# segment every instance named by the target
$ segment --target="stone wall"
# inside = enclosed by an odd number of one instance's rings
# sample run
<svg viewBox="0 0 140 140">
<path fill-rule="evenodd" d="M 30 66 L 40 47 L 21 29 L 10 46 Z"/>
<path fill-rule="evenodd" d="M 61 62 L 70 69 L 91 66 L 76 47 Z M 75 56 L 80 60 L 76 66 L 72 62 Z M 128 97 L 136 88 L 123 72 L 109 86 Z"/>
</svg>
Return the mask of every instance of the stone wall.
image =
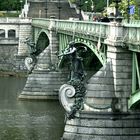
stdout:
<svg viewBox="0 0 140 140">
<path fill-rule="evenodd" d="M 16 59 L 15 61 L 15 55 L 17 52 L 17 45 L 8 45 L 10 44 L 6 45 L 0 44 L 0 71 L 13 71 L 13 70 L 16 66 L 15 67 L 16 61 L 15 63 Z"/>
<path fill-rule="evenodd" d="M 11 18 L 1 18 L 0 21 L 0 58 L 0 71 L 9 71 L 14 72 L 26 70 L 25 66 L 24 65 L 24 60 L 25 58 L 28 54 L 28 48 L 26 44 L 24 42 L 26 38 L 27 37 L 31 37 L 31 20 L 29 19 Z"/>
</svg>

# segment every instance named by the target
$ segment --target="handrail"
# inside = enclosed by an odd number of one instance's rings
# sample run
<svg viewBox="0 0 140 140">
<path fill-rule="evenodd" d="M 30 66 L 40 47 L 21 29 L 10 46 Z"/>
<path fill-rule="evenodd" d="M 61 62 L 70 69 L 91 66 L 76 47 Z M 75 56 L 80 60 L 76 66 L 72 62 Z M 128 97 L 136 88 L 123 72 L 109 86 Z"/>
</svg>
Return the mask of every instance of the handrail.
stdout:
<svg viewBox="0 0 140 140">
<path fill-rule="evenodd" d="M 120 24 L 113 25 L 112 23 L 95 22 L 89 21 L 80 21 L 72 20 L 74 21 L 69 20 L 65 20 L 49 19 L 43 19 L 35 18 L 37 19 L 32 19 L 32 25 L 37 27 L 56 30 L 59 33 L 63 33 L 67 34 L 71 33 L 78 34 L 86 36 L 93 36 L 99 38 L 99 37 L 102 38 L 106 39 L 110 33 L 110 27 L 112 27 L 112 26 L 117 29 L 117 27 L 122 27 L 122 35 L 120 36 L 122 40 L 122 44 L 123 43 L 127 44 L 140 45 L 140 21 L 130 21 L 129 25 L 125 20 Z"/>
<path fill-rule="evenodd" d="M 108 33 L 109 28 L 108 28 L 109 26 L 108 25 L 110 24 L 106 23 L 99 22 L 83 21 L 75 21 L 65 20 L 49 19 L 43 19 L 35 18 L 37 19 L 32 19 L 32 25 L 35 26 L 40 27 L 49 28 L 51 24 L 52 21 L 53 23 L 53 29 L 57 30 L 59 32 L 65 31 L 66 32 L 71 32 L 80 33 L 84 35 L 94 35 L 99 36 L 99 35 L 104 38 L 106 38 Z"/>
</svg>

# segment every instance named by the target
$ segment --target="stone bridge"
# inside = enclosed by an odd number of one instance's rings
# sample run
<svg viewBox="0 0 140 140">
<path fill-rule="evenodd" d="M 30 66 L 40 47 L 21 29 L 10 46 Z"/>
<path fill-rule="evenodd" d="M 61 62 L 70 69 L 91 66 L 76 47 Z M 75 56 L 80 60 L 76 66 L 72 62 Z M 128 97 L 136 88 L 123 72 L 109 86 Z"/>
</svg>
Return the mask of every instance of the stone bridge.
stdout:
<svg viewBox="0 0 140 140">
<path fill-rule="evenodd" d="M 64 140 L 86 140 L 90 139 L 99 140 L 103 139 L 112 140 L 120 140 L 124 139 L 131 140 L 133 139 L 138 140 L 140 132 L 139 99 L 140 101 L 140 62 L 137 60 L 140 60 L 140 21 L 134 21 L 128 24 L 125 21 L 121 23 L 115 22 L 106 23 L 82 21 L 67 21 L 52 19 L 32 19 L 32 38 L 36 45 L 36 49 L 40 52 L 37 56 L 37 62 L 27 80 L 25 87 L 19 97 L 21 99 L 58 99 L 58 92 L 60 87 L 67 82 L 67 78 L 69 70 L 67 66 L 67 60 L 62 57 L 58 57 L 72 40 L 77 47 L 83 46 L 87 48 L 86 52 L 81 54 L 85 70 L 87 74 L 85 82 L 86 90 L 86 94 L 84 98 L 84 109 L 77 112 L 74 119 L 67 119 L 63 137 Z"/>
</svg>

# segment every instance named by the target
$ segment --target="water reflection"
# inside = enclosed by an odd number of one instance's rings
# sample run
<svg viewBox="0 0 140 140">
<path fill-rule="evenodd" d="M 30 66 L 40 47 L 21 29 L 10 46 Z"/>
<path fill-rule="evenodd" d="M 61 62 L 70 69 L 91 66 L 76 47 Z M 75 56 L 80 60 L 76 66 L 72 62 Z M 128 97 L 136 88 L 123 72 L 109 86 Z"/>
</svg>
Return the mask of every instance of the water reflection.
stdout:
<svg viewBox="0 0 140 140">
<path fill-rule="evenodd" d="M 62 135 L 63 131 L 64 123 L 64 111 L 60 105 L 59 102 L 45 101 L 44 102 L 38 101 L 21 101 L 17 100 L 18 94 L 20 93 L 24 86 L 26 79 L 24 78 L 18 78 L 8 77 L 2 78 L 1 76 L 0 81 L 0 140 L 59 140 Z"/>
</svg>

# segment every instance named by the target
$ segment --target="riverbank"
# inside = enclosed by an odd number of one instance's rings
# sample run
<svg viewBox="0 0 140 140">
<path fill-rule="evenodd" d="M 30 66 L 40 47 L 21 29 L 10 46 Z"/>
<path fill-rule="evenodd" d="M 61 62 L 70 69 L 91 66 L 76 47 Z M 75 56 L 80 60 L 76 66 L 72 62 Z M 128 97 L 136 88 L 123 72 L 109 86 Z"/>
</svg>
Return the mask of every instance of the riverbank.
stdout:
<svg viewBox="0 0 140 140">
<path fill-rule="evenodd" d="M 27 77 L 28 75 L 27 71 L 19 72 L 5 71 L 0 71 L 0 77 L 12 77 L 10 76 L 19 77 Z"/>
</svg>

